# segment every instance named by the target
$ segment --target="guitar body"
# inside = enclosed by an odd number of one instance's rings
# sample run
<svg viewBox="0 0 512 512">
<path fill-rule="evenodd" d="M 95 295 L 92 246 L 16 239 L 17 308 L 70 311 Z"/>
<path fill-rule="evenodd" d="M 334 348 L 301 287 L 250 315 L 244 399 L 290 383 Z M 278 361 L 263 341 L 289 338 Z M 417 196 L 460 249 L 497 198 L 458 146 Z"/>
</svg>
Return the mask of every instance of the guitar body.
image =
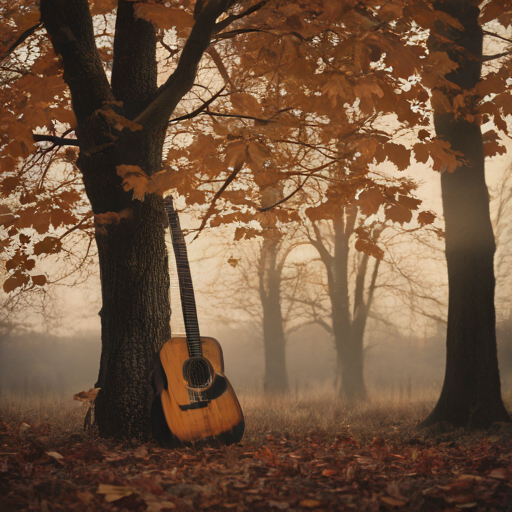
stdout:
<svg viewBox="0 0 512 512">
<path fill-rule="evenodd" d="M 243 415 L 237 398 L 228 380 L 223 374 L 224 367 L 222 350 L 219 343 L 214 338 L 200 337 L 202 353 L 201 357 L 191 359 L 186 337 L 173 337 L 163 347 L 160 352 L 160 365 L 155 368 L 155 386 L 159 392 L 155 398 L 152 409 L 153 435 L 163 447 L 175 447 L 185 444 L 191 444 L 201 441 L 219 440 L 224 444 L 231 444 L 241 441 L 245 426 Z M 186 377 L 190 372 L 190 361 L 199 360 L 201 370 L 207 370 L 207 378 L 198 386 L 194 385 L 194 380 Z M 162 420 L 164 420 L 168 430 L 162 427 Z"/>
</svg>

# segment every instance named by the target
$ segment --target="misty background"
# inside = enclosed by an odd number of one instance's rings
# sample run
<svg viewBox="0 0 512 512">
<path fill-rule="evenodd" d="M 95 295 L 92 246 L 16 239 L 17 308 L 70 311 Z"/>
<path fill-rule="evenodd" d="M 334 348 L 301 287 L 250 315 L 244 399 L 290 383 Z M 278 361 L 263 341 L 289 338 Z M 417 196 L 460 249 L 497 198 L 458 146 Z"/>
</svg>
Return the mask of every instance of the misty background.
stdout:
<svg viewBox="0 0 512 512">
<path fill-rule="evenodd" d="M 390 231 L 388 244 L 365 334 L 365 377 L 369 395 L 400 399 L 435 398 L 442 386 L 444 374 L 447 303 L 447 277 L 443 251 L 444 239 L 434 236 L 400 234 Z M 18 298 L 10 308 L 4 310 L 0 326 L 0 393 L 59 395 L 71 398 L 77 392 L 94 387 L 98 372 L 101 347 L 99 310 L 101 306 L 99 278 L 94 257 L 79 274 L 35 295 Z M 218 339 L 223 347 L 226 374 L 238 393 L 263 391 L 264 361 L 263 337 L 260 314 L 253 304 L 258 302 L 257 289 L 242 285 L 241 273 L 255 264 L 251 259 L 258 241 L 233 242 L 233 232 L 217 228 L 205 231 L 189 248 L 201 334 Z M 498 348 L 503 395 L 512 392 L 512 303 L 510 295 L 512 275 L 509 256 L 512 252 L 512 205 L 510 200 L 512 181 L 509 156 L 503 155 L 490 160 L 487 169 L 497 246 L 495 261 L 497 286 L 496 296 Z M 336 386 L 336 353 L 331 335 L 318 325 L 301 318 L 291 320 L 286 333 L 286 353 L 290 392 L 300 394 Z M 426 166 L 416 165 L 406 172 L 420 184 L 416 195 L 423 200 L 422 207 L 438 213 L 437 226 L 443 227 L 439 176 Z M 184 333 L 175 274 L 171 289 L 173 334 Z M 314 273 L 314 252 L 306 247 L 295 251 L 288 270 L 306 262 Z M 198 222 L 191 214 L 181 216 L 184 229 Z M 48 273 L 66 262 L 48 259 Z M 309 290 L 320 302 L 326 300 L 319 288 Z M 172 274 L 172 246 L 168 238 Z M 308 281 L 300 286 L 309 287 Z"/>
</svg>

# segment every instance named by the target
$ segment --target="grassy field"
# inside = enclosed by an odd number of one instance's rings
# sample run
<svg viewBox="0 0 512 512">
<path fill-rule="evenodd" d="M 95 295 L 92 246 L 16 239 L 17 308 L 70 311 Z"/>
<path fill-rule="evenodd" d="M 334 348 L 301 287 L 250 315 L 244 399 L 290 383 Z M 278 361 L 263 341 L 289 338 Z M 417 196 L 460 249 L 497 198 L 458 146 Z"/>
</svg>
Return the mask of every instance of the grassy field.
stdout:
<svg viewBox="0 0 512 512">
<path fill-rule="evenodd" d="M 426 431 L 417 429 L 417 425 L 431 410 L 437 398 L 434 391 L 426 391 L 409 400 L 388 394 L 373 395 L 367 403 L 350 406 L 336 399 L 334 392 L 326 387 L 304 393 L 274 399 L 243 391 L 239 397 L 246 417 L 246 433 L 241 445 L 230 447 L 164 450 L 153 443 L 126 442 L 122 443 L 99 439 L 93 431 L 83 432 L 84 407 L 68 397 L 0 395 L 0 511 L 5 512 L 20 510 L 83 510 L 89 512 L 108 510 L 162 511 L 225 510 L 231 509 L 241 512 L 270 510 L 315 511 L 358 510 L 372 512 L 390 510 L 455 512 L 464 509 L 489 512 L 512 511 L 512 428 L 497 424 L 489 431 L 472 432 L 448 427 Z"/>
</svg>

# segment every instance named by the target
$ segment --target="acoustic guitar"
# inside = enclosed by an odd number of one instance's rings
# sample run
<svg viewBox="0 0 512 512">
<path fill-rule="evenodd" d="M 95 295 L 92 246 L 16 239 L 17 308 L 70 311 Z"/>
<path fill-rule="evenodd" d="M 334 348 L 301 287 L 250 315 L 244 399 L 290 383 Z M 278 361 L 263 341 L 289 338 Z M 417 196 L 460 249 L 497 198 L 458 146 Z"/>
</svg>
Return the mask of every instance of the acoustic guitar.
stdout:
<svg viewBox="0 0 512 512">
<path fill-rule="evenodd" d="M 217 441 L 227 445 L 241 441 L 245 427 L 243 414 L 234 390 L 223 373 L 224 369 L 223 354 L 220 344 L 214 338 L 200 337 L 195 300 L 186 246 L 177 214 L 171 197 L 166 197 L 164 203 L 170 226 L 178 274 L 180 294 L 186 337 L 172 337 L 153 358 L 155 367 L 153 382 L 156 394 L 152 403 L 151 418 L 153 435 L 162 447 L 173 448 L 202 441 L 206 442 Z"/>
</svg>

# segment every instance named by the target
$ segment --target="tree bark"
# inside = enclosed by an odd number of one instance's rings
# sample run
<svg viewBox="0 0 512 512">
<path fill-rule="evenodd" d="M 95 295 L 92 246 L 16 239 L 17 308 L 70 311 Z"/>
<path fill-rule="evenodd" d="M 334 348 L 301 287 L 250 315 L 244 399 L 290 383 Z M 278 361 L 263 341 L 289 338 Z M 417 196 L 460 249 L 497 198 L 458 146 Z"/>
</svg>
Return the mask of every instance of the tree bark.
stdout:
<svg viewBox="0 0 512 512">
<path fill-rule="evenodd" d="M 437 135 L 450 143 L 453 149 L 463 154 L 464 163 L 451 173 L 441 173 L 442 200 L 446 227 L 446 255 L 449 285 L 449 299 L 447 337 L 447 357 L 444 383 L 438 403 L 432 412 L 421 425 L 428 426 L 443 420 L 457 426 L 484 428 L 497 421 L 511 421 L 502 401 L 497 355 L 494 296 L 495 284 L 493 264 L 495 242 L 490 218 L 488 189 L 485 182 L 483 141 L 480 126 L 450 112 L 434 111 L 434 121 Z M 474 88 L 480 78 L 483 34 L 478 22 L 479 11 L 476 2 L 457 0 L 435 2 L 435 9 L 449 14 L 461 22 L 465 29 L 461 31 L 439 25 L 429 38 L 430 50 L 446 51 L 452 60 L 460 65 L 445 77 L 464 91 Z"/>
<path fill-rule="evenodd" d="M 263 329 L 265 361 L 264 392 L 270 394 L 289 392 L 289 386 L 286 363 L 286 344 L 281 305 L 281 274 L 282 270 L 278 262 L 279 239 L 275 235 L 265 238 L 261 247 L 259 277 L 260 283 L 260 295 L 263 311 Z"/>
</svg>

